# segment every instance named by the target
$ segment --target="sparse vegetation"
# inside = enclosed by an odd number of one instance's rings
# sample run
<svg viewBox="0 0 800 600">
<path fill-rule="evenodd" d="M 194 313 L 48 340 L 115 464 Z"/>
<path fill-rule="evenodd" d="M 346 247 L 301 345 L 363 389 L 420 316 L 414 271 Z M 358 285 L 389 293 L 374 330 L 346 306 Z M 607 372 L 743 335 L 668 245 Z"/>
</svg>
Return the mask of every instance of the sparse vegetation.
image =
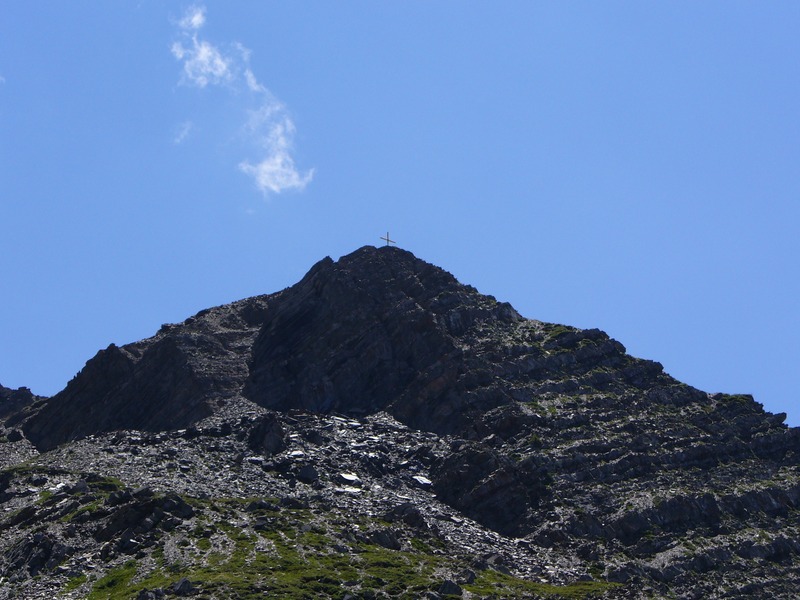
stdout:
<svg viewBox="0 0 800 600">
<path fill-rule="evenodd" d="M 63 522 L 70 522 L 77 519 L 80 515 L 89 514 L 99 509 L 103 502 L 103 499 L 96 499 L 86 504 L 63 516 L 60 520 Z"/>
<path fill-rule="evenodd" d="M 343 551 L 342 533 L 321 523 L 310 527 L 304 522 L 309 518 L 308 511 L 297 509 L 272 515 L 270 520 L 260 519 L 258 532 L 250 532 L 220 520 L 208 528 L 197 525 L 177 546 L 193 545 L 204 557 L 189 564 L 166 561 L 162 547 L 154 550 L 155 566 L 149 568 L 132 560 L 109 571 L 92 585 L 88 600 L 122 600 L 136 597 L 140 591 L 159 588 L 166 589 L 185 578 L 211 597 L 249 600 L 266 597 L 291 599 L 320 598 L 340 598 L 345 592 L 356 598 L 368 598 L 380 593 L 392 598 L 412 600 L 441 585 L 440 572 L 458 567 L 453 557 L 436 553 L 429 543 L 419 538 L 411 538 L 408 550 L 392 550 L 370 543 L 347 540 L 348 551 Z M 544 585 L 490 570 L 479 571 L 474 582 L 463 587 L 476 595 L 509 598 L 527 598 L 544 595 L 565 598 L 588 598 L 614 585 L 599 581 L 581 582 L 565 586 Z M 211 551 L 212 543 L 206 534 L 213 528 L 225 537 L 226 552 Z M 63 590 L 73 590 L 87 582 L 85 576 L 69 580 Z"/>
<path fill-rule="evenodd" d="M 562 335 L 575 332 L 576 330 L 575 328 L 560 324 L 544 324 L 543 330 L 549 339 L 555 339 Z"/>
<path fill-rule="evenodd" d="M 137 573 L 137 566 L 135 561 L 132 560 L 119 567 L 112 569 L 96 582 L 88 596 L 88 600 L 122 600 L 130 597 L 130 582 Z"/>
<path fill-rule="evenodd" d="M 70 578 L 67 582 L 64 587 L 64 592 L 70 592 L 75 590 L 82 586 L 89 579 L 85 574 L 81 574 Z"/>
<path fill-rule="evenodd" d="M 479 573 L 474 583 L 463 585 L 464 589 L 474 594 L 481 596 L 512 598 L 541 597 L 541 596 L 574 599 L 584 599 L 599 595 L 614 587 L 618 587 L 618 584 L 601 581 L 583 581 L 563 586 L 558 586 L 533 582 L 510 576 L 494 570 L 484 570 Z"/>
</svg>

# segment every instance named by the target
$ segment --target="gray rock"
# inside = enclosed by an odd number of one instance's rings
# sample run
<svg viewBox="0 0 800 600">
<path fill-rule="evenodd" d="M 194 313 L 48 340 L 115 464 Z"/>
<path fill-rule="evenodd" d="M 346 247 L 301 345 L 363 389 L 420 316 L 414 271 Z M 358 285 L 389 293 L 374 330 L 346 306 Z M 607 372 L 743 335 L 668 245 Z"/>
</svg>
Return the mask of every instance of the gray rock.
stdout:
<svg viewBox="0 0 800 600">
<path fill-rule="evenodd" d="M 277 453 L 285 448 L 284 431 L 275 415 L 270 413 L 266 415 L 254 426 L 249 435 L 248 440 L 249 447 L 253 450 L 269 456 Z"/>
<path fill-rule="evenodd" d="M 394 507 L 384 514 L 384 519 L 391 523 L 400 521 L 416 529 L 426 529 L 428 525 L 420 509 L 414 504 L 410 502 L 406 502 Z"/>
<path fill-rule="evenodd" d="M 447 579 L 439 586 L 438 590 L 439 594 L 446 595 L 450 595 L 461 596 L 463 592 L 462 588 L 452 580 Z"/>
<path fill-rule="evenodd" d="M 337 482 L 346 486 L 356 487 L 360 487 L 363 485 L 363 481 L 361 479 L 357 474 L 348 472 L 342 472 L 337 474 L 336 478 Z"/>
<path fill-rule="evenodd" d="M 368 537 L 369 541 L 385 548 L 392 550 L 401 550 L 401 544 L 396 530 L 390 529 L 382 529 L 371 532 Z"/>
<path fill-rule="evenodd" d="M 464 569 L 463 571 L 459 572 L 456 578 L 456 582 L 461 585 L 470 584 L 474 583 L 476 576 L 475 572 L 470 569 Z"/>
<path fill-rule="evenodd" d="M 316 468 L 309 464 L 305 464 L 298 471 L 297 476 L 298 480 L 304 483 L 308 484 L 312 484 L 319 479 L 319 474 Z"/>
<path fill-rule="evenodd" d="M 196 589 L 193 585 L 190 580 L 184 577 L 182 578 L 171 586 L 172 593 L 178 596 L 187 596 L 192 595 L 196 593 Z"/>
</svg>

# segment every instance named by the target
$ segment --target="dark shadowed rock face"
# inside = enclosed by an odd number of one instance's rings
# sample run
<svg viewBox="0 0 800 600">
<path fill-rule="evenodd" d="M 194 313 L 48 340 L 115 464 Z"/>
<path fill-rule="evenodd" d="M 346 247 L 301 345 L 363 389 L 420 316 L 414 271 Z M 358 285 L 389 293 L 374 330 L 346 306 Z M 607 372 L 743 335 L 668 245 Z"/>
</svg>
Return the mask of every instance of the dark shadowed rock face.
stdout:
<svg viewBox="0 0 800 600">
<path fill-rule="evenodd" d="M 519 536 L 526 533 L 527 524 L 526 513 L 538 504 L 539 498 L 545 495 L 547 479 L 532 466 L 531 462 L 519 463 L 483 444 L 467 442 L 456 442 L 448 455 L 433 466 L 432 473 L 434 490 L 443 501 L 498 532 L 508 535 Z"/>
<path fill-rule="evenodd" d="M 507 422 L 482 428 L 482 416 L 493 409 L 532 400 L 543 392 L 662 388 L 677 383 L 663 373 L 659 364 L 626 356 L 624 347 L 599 330 L 580 330 L 523 319 L 512 307 L 457 281 L 452 275 L 397 248 L 364 248 L 338 261 L 322 260 L 298 284 L 269 298 L 269 315 L 254 343 L 243 395 L 263 406 L 281 410 L 296 409 L 347 414 L 356 417 L 384 410 L 413 427 L 477 439 L 500 427 L 504 436 L 531 416 L 517 413 Z"/>
<path fill-rule="evenodd" d="M 200 312 L 180 325 L 166 325 L 152 338 L 120 347 L 113 345 L 99 352 L 69 383 L 66 388 L 51 399 L 26 422 L 24 429 L 28 438 L 40 448 L 51 448 L 67 441 L 95 433 L 120 429 L 156 431 L 186 427 L 211 414 L 219 403 L 238 394 L 247 375 L 247 363 L 251 344 L 266 316 L 267 297 L 257 297 Z"/>
<path fill-rule="evenodd" d="M 521 319 L 512 308 L 457 282 L 449 273 L 413 257 L 410 253 L 392 248 L 365 248 L 334 263 L 329 258 L 317 264 L 300 283 L 271 299 L 270 317 L 254 343 L 249 377 L 244 389 L 245 396 L 266 407 L 281 409 L 297 408 L 317 412 L 338 412 L 360 417 L 386 408 L 409 424 L 441 432 L 463 429 L 477 410 L 484 410 L 506 400 L 500 395 L 469 399 L 464 378 L 477 358 L 465 347 L 481 326 L 504 328 Z"/>
</svg>

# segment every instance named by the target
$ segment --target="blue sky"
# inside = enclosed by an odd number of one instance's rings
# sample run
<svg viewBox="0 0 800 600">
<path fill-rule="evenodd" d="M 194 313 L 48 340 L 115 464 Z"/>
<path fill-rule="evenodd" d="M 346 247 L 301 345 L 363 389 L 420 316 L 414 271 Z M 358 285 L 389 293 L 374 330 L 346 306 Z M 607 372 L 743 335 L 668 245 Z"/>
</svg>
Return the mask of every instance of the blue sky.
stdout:
<svg viewBox="0 0 800 600">
<path fill-rule="evenodd" d="M 608 331 L 634 355 L 660 361 L 673 376 L 708 392 L 752 393 L 771 412 L 787 412 L 792 425 L 800 425 L 800 395 L 795 382 L 800 355 L 798 257 L 800 253 L 800 4 L 793 2 L 307 2 L 6 2 L 0 10 L 0 384 L 54 394 L 101 348 L 147 338 L 164 322 L 178 322 L 203 308 L 290 286 L 326 254 L 337 258 L 390 232 L 401 246 L 515 307 L 527 317 Z"/>
</svg>

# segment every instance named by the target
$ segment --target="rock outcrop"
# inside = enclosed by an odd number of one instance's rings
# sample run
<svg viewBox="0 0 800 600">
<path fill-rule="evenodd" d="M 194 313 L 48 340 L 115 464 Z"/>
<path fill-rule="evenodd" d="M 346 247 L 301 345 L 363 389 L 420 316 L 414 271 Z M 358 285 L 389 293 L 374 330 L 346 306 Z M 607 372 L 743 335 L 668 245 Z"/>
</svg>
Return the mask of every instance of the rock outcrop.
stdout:
<svg viewBox="0 0 800 600">
<path fill-rule="evenodd" d="M 745 395 L 709 394 L 672 379 L 658 363 L 633 357 L 604 333 L 525 319 L 510 306 L 458 282 L 452 275 L 399 249 L 366 247 L 338 260 L 320 260 L 299 283 L 280 292 L 202 311 L 180 324 L 163 326 L 153 338 L 100 351 L 61 392 L 48 400 L 0 388 L 0 409 L 6 433 L 0 446 L 0 498 L 6 515 L 0 524 L 0 575 L 23 597 L 77 597 L 118 585 L 120 594 L 143 598 L 198 594 L 221 598 L 246 593 L 324 597 L 538 597 L 554 594 L 618 597 L 747 598 L 756 590 L 777 598 L 792 598 L 800 580 L 800 433 Z M 222 571 L 239 572 L 239 584 L 225 578 Z M 306 579 L 293 565 L 306 560 Z"/>
<path fill-rule="evenodd" d="M 11 389 L 0 385 L 0 419 L 6 419 L 14 415 L 18 414 L 26 408 L 42 398 L 35 395 L 26 387 L 22 387 L 18 389 Z"/>
</svg>

